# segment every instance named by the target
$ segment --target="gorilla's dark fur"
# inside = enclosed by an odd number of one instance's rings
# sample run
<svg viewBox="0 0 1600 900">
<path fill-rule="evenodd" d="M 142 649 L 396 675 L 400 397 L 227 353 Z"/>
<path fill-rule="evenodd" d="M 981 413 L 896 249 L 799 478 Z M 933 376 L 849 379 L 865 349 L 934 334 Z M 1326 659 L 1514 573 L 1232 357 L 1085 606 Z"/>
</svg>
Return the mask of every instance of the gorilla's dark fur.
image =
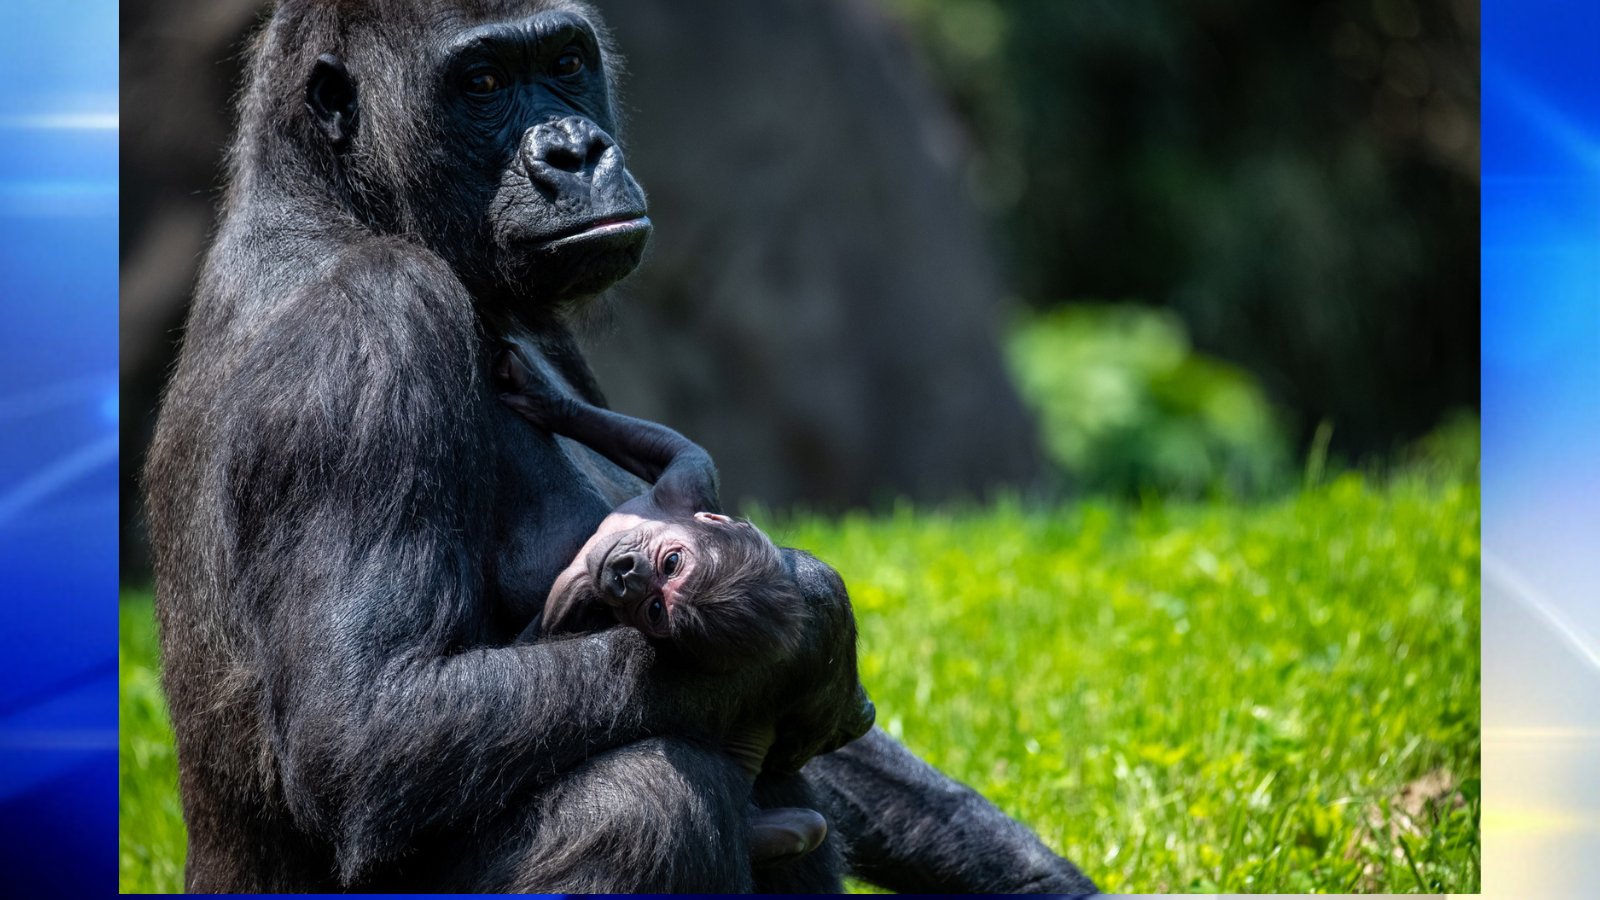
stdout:
<svg viewBox="0 0 1600 900">
<path fill-rule="evenodd" d="M 924 766 L 879 730 L 833 754 L 860 726 L 850 608 L 837 575 L 807 555 L 785 550 L 807 609 L 801 649 L 788 660 L 709 677 L 663 663 L 631 628 L 519 646 L 511 640 L 537 612 L 554 578 L 609 510 L 643 485 L 595 454 L 530 427 L 496 400 L 487 380 L 492 349 L 505 339 L 552 367 L 576 396 L 602 400 L 560 317 L 634 268 L 648 232 L 643 197 L 616 148 L 609 51 L 593 13 L 575 2 L 285 1 L 255 42 L 221 225 L 206 262 L 146 472 L 164 660 L 189 836 L 187 887 L 201 891 L 448 890 L 828 890 L 845 869 L 899 890 L 1092 890 L 1080 873 L 975 794 Z M 789 866 L 751 873 L 744 811 L 757 806 L 814 806 L 834 828 L 823 847 Z M 750 710 L 779 711 L 778 736 L 753 790 L 717 743 Z"/>
</svg>

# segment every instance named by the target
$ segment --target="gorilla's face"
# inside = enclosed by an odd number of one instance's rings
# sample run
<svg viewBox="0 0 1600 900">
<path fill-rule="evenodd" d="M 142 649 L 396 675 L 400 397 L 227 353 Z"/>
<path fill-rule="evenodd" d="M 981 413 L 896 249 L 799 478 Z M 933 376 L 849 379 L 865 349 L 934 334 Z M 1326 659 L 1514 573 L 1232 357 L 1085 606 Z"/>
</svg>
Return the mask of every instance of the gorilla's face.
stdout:
<svg viewBox="0 0 1600 900">
<path fill-rule="evenodd" d="M 339 100 L 348 104 L 343 127 L 354 139 L 347 154 L 359 172 L 363 155 L 404 159 L 379 181 L 403 181 L 396 192 L 401 207 L 409 211 L 403 225 L 444 256 L 489 311 L 523 316 L 568 310 L 606 289 L 637 267 L 651 230 L 644 193 L 627 170 L 617 142 L 605 61 L 596 31 L 579 10 L 556 7 L 504 22 L 428 26 L 426 61 L 416 60 L 414 92 L 387 88 L 386 93 L 409 94 L 411 102 L 395 104 L 380 96 L 358 97 L 363 73 L 321 66 L 308 87 L 307 102 L 338 145 Z M 362 128 L 357 114 L 411 119 L 405 132 L 383 126 Z M 417 145 L 409 148 L 369 146 L 384 138 Z M 362 101 L 383 102 L 382 109 L 364 109 Z"/>
<path fill-rule="evenodd" d="M 639 261 L 651 229 L 643 192 L 625 167 L 621 150 L 610 133 L 614 127 L 601 47 L 588 21 L 574 12 L 554 10 L 519 22 L 476 26 L 460 32 L 444 49 L 437 96 L 450 130 L 445 139 L 456 144 L 459 178 L 485 188 L 481 220 L 501 278 L 559 306 L 597 294 L 633 270 Z"/>
</svg>

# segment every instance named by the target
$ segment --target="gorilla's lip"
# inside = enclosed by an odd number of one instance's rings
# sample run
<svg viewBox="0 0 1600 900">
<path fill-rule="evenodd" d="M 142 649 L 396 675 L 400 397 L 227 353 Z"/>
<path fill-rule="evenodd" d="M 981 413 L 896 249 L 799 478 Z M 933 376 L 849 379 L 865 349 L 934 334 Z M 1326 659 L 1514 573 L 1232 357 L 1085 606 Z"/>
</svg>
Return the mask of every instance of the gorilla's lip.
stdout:
<svg viewBox="0 0 1600 900">
<path fill-rule="evenodd" d="M 606 217 L 589 223 L 585 223 L 547 240 L 534 242 L 532 247 L 537 250 L 553 249 L 603 238 L 608 239 L 650 231 L 652 224 L 647 216 L 640 214 Z"/>
</svg>

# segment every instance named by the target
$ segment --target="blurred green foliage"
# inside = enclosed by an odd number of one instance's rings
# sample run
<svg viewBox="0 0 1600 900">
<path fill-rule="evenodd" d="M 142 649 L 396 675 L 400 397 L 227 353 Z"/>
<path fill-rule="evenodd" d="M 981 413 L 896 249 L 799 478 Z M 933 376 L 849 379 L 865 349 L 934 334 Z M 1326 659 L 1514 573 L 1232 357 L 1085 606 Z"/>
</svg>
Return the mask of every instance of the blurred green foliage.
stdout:
<svg viewBox="0 0 1600 900">
<path fill-rule="evenodd" d="M 1442 424 L 1432 432 L 1404 449 L 1396 461 L 1403 470 L 1416 474 L 1442 480 L 1479 481 L 1481 472 L 1481 429 L 1479 417 L 1471 410 L 1457 410 L 1447 416 Z"/>
<path fill-rule="evenodd" d="M 1294 409 L 1302 443 L 1321 420 L 1332 420 L 1335 450 L 1380 454 L 1431 430 L 1445 412 L 1478 403 L 1478 0 L 923 0 L 891 0 L 973 139 L 968 186 L 999 227 L 1017 294 L 1036 309 L 1085 298 L 1130 299 L 1171 308 L 1183 317 L 1197 346 L 1256 372 L 1274 401 Z"/>
<path fill-rule="evenodd" d="M 1023 318 L 1007 343 L 1007 358 L 1023 398 L 1039 415 L 1041 435 L 1049 457 L 1082 488 L 1125 495 L 1149 490 L 1192 496 L 1214 489 L 1233 494 L 1260 493 L 1287 483 L 1290 455 L 1283 427 L 1253 376 L 1243 370 L 1192 351 L 1183 322 L 1172 312 L 1133 305 L 1098 306 L 1074 305 Z"/>
</svg>

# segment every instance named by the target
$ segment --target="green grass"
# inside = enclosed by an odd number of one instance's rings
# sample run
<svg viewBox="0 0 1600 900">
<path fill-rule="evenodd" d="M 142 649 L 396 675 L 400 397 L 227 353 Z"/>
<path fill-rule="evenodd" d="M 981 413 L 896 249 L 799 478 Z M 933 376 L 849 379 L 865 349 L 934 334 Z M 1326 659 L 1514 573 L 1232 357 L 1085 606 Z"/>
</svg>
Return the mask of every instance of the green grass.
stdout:
<svg viewBox="0 0 1600 900">
<path fill-rule="evenodd" d="M 158 677 L 158 652 L 149 594 L 124 592 L 120 605 L 119 640 L 119 887 L 122 892 L 153 893 L 181 892 L 186 839 L 177 789 L 177 769 L 172 736 Z"/>
<path fill-rule="evenodd" d="M 1098 502 L 1034 511 L 1012 503 L 955 513 L 918 512 L 906 506 L 885 517 L 795 518 L 773 526 L 780 540 L 809 549 L 836 567 L 849 585 L 860 623 L 862 675 L 878 706 L 880 723 L 936 766 L 972 785 L 1083 867 L 1106 891 L 1477 891 L 1479 883 L 1479 499 L 1474 482 L 1400 477 L 1383 486 L 1352 473 L 1290 498 L 1249 504 L 1204 503 L 1131 506 Z M 182 851 L 171 752 L 154 686 L 148 601 L 123 604 L 122 889 L 175 888 Z M 1425 777 L 1459 786 L 1410 817 L 1401 817 L 1403 788 Z"/>
</svg>

